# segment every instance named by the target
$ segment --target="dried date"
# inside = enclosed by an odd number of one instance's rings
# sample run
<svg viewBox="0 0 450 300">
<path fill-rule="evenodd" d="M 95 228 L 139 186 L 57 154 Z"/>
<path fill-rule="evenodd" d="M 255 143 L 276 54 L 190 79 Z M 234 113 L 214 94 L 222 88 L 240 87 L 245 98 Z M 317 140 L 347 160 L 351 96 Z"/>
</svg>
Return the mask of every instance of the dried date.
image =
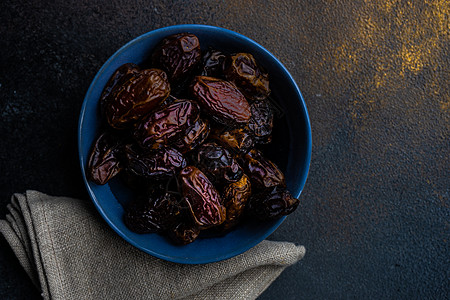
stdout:
<svg viewBox="0 0 450 300">
<path fill-rule="evenodd" d="M 227 148 L 232 150 L 236 153 L 245 153 L 249 151 L 254 146 L 254 142 L 252 137 L 247 131 L 242 128 L 235 129 L 228 130 L 222 129 L 216 129 L 211 133 L 210 138 L 212 139 L 221 145 Z"/>
<path fill-rule="evenodd" d="M 197 225 L 188 219 L 184 219 L 179 221 L 178 223 L 167 231 L 168 235 L 173 242 L 177 244 L 184 245 L 191 243 L 197 239 L 200 233 L 200 230 Z"/>
<path fill-rule="evenodd" d="M 106 104 L 112 91 L 116 88 L 120 86 L 130 78 L 136 73 L 140 72 L 140 67 L 133 63 L 126 63 L 119 67 L 113 74 L 108 81 L 103 90 L 102 94 L 100 98 L 100 104 L 102 115 L 104 115 L 106 108 Z"/>
<path fill-rule="evenodd" d="M 126 226 L 131 230 L 138 233 L 148 233 L 163 232 L 177 222 L 180 209 L 178 202 L 175 195 L 164 191 L 160 189 L 155 189 L 136 201 L 133 201 L 126 209 L 123 219 Z"/>
<path fill-rule="evenodd" d="M 201 74 L 202 76 L 206 76 L 219 78 L 224 76 L 224 72 L 226 57 L 226 55 L 220 51 L 212 49 L 211 49 L 205 53 L 203 57 L 203 66 Z"/>
<path fill-rule="evenodd" d="M 287 215 L 291 213 L 297 208 L 299 204 L 299 200 L 293 197 L 287 189 L 280 186 L 276 186 L 272 188 L 264 190 L 258 193 L 253 194 L 250 198 L 248 202 L 247 209 L 249 215 L 253 216 L 261 220 L 269 220 L 278 218 L 282 216 Z"/>
<path fill-rule="evenodd" d="M 257 143 L 263 144 L 267 144 L 271 141 L 271 137 L 273 126 L 273 111 L 270 104 L 267 100 L 256 100 L 251 105 L 251 117 L 247 126 L 249 133 L 251 133 Z"/>
<path fill-rule="evenodd" d="M 205 120 L 199 118 L 195 124 L 187 129 L 185 135 L 181 136 L 179 140 L 174 143 L 174 147 L 178 149 L 182 153 L 186 153 L 194 149 L 204 142 L 208 136 L 210 132 L 210 127 L 209 122 L 206 118 Z"/>
<path fill-rule="evenodd" d="M 197 76 L 194 80 L 191 90 L 193 96 L 203 110 L 209 114 L 214 120 L 222 124 L 232 126 L 237 126 L 245 124 L 249 121 L 251 114 L 249 104 L 241 92 L 237 89 L 235 85 L 230 82 L 211 77 L 201 76 Z"/>
<path fill-rule="evenodd" d="M 242 161 L 243 167 L 247 174 L 250 178 L 255 189 L 260 189 L 271 188 L 277 186 L 285 187 L 286 186 L 284 174 L 279 169 L 274 163 L 264 157 L 260 151 L 255 149 L 252 149 L 245 155 Z"/>
<path fill-rule="evenodd" d="M 195 165 L 206 174 L 211 181 L 218 187 L 225 184 L 238 181 L 242 177 L 243 172 L 236 160 L 230 152 L 229 150 L 213 142 L 205 143 L 198 148 L 192 159 Z"/>
<path fill-rule="evenodd" d="M 97 138 L 91 150 L 87 166 L 87 172 L 88 178 L 97 184 L 102 185 L 106 184 L 110 179 L 118 174 L 122 169 L 122 163 L 120 159 L 120 154 L 122 145 L 117 137 L 107 132 L 105 132 Z"/>
<path fill-rule="evenodd" d="M 192 218 L 197 226 L 201 229 L 205 229 L 210 227 L 219 225 L 225 221 L 226 214 L 226 210 L 222 203 L 221 197 L 216 189 L 206 176 L 200 170 L 193 166 L 188 166 L 181 171 L 179 175 L 179 180 L 181 184 L 181 189 L 183 198 L 189 209 Z"/>
<path fill-rule="evenodd" d="M 158 46 L 157 46 L 152 55 L 152 63 L 166 71 L 172 81 L 178 81 L 189 74 L 197 67 L 201 60 L 201 54 L 200 43 L 198 39 L 195 35 L 187 33 L 182 33 L 169 36 L 162 40 Z"/>
<path fill-rule="evenodd" d="M 224 190 L 222 196 L 226 210 L 226 218 L 225 222 L 221 226 L 222 230 L 226 231 L 238 224 L 245 210 L 246 205 L 248 200 L 251 195 L 251 185 L 250 180 L 248 176 L 244 174 L 239 181 L 234 183 L 230 183 Z"/>
<path fill-rule="evenodd" d="M 268 73 L 259 66 L 253 56 L 248 53 L 238 53 L 229 57 L 225 71 L 226 79 L 233 82 L 248 99 L 255 100 L 259 100 L 267 98 L 270 94 Z"/>
<path fill-rule="evenodd" d="M 186 100 L 178 100 L 171 104 L 146 116 L 136 127 L 134 134 L 137 140 L 143 147 L 150 148 L 157 146 L 159 144 L 169 145 L 178 139 L 180 135 L 184 133 L 189 127 L 193 126 L 198 119 L 199 118 L 200 110 L 197 104 L 192 101 Z"/>
<path fill-rule="evenodd" d="M 129 127 L 145 115 L 162 103 L 170 95 L 170 87 L 166 73 L 158 69 L 146 69 L 144 70 L 131 72 L 118 81 L 121 85 L 114 85 L 109 93 L 104 100 L 106 118 L 110 126 L 117 129 L 121 129 Z"/>
<path fill-rule="evenodd" d="M 162 146 L 156 149 L 148 150 L 144 150 L 134 145 L 127 145 L 124 150 L 125 164 L 128 172 L 137 176 L 156 179 L 156 180 L 172 178 L 178 171 L 186 167 L 187 162 L 183 155 L 177 150 L 168 146 Z"/>
</svg>

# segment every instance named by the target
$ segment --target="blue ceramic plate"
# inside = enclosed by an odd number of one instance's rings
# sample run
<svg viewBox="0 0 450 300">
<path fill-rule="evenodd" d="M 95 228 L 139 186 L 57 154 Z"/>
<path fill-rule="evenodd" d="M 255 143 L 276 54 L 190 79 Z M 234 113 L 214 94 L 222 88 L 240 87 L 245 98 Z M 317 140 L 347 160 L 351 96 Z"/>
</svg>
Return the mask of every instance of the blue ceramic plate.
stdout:
<svg viewBox="0 0 450 300">
<path fill-rule="evenodd" d="M 272 143 L 265 151 L 268 157 L 274 161 L 285 173 L 288 188 L 295 197 L 299 197 L 305 183 L 309 167 L 311 154 L 311 132 L 309 119 L 305 103 L 295 82 L 284 66 L 269 52 L 260 45 L 245 36 L 223 28 L 201 25 L 177 25 L 152 31 L 136 38 L 121 48 L 107 60 L 95 77 L 86 94 L 80 115 L 78 137 L 79 157 L 85 184 L 95 206 L 106 221 L 121 237 L 131 244 L 145 252 L 162 259 L 178 263 L 197 264 L 214 262 L 230 258 L 246 251 L 259 243 L 271 234 L 283 221 L 286 217 L 270 222 L 246 222 L 233 231 L 222 237 L 202 238 L 186 246 L 173 245 L 167 238 L 157 234 L 138 234 L 129 230 L 122 221 L 123 207 L 132 197 L 131 191 L 122 185 L 120 181 L 114 179 L 104 186 L 97 185 L 87 180 L 85 170 L 92 143 L 99 134 L 99 122 L 98 103 L 104 86 L 115 70 L 123 64 L 131 62 L 139 64 L 145 61 L 157 43 L 166 36 L 177 33 L 189 32 L 198 36 L 203 50 L 212 47 L 229 52 L 250 52 L 269 73 L 272 95 L 278 102 Z"/>
</svg>

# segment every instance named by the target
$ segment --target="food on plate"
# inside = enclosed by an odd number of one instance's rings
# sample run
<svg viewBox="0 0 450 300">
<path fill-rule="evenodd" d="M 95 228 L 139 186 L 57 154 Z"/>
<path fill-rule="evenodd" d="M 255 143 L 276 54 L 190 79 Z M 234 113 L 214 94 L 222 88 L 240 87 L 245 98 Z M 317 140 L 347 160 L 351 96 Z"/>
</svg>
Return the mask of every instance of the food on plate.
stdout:
<svg viewBox="0 0 450 300">
<path fill-rule="evenodd" d="M 270 94 L 268 73 L 260 66 L 258 64 L 253 56 L 249 53 L 238 53 L 228 57 L 224 71 L 226 79 L 236 84 L 236 85 L 249 100 L 262 100 L 267 98 Z"/>
<path fill-rule="evenodd" d="M 165 235 L 176 244 L 185 245 L 210 232 L 225 234 L 250 219 L 262 222 L 275 219 L 291 213 L 298 207 L 299 201 L 287 190 L 285 176 L 277 165 L 266 157 L 265 149 L 270 145 L 275 121 L 268 74 L 251 53 L 228 53 L 220 49 L 202 49 L 200 39 L 191 33 L 181 33 L 165 37 L 149 54 L 150 67 L 146 68 L 133 63 L 126 63 L 117 69 L 106 84 L 99 100 L 102 124 L 98 137 L 93 144 L 86 170 L 89 179 L 99 185 L 107 184 L 115 175 L 134 191 L 137 196 L 124 209 L 123 221 L 130 230 L 139 233 L 156 233 Z"/>
</svg>

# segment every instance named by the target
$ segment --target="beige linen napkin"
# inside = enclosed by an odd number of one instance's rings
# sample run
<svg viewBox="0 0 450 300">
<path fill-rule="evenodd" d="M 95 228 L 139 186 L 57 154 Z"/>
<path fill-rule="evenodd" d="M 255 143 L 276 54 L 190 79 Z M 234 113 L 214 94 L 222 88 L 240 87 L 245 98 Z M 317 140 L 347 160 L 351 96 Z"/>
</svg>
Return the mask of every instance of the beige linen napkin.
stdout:
<svg viewBox="0 0 450 300">
<path fill-rule="evenodd" d="M 305 255 L 304 246 L 296 246 L 292 243 L 264 241 L 250 250 L 236 257 L 220 262 L 201 265 L 183 265 L 160 260 L 135 248 L 126 242 L 110 229 L 97 213 L 92 203 L 65 197 L 54 197 L 35 191 L 27 191 L 26 194 L 15 194 L 8 206 L 9 212 L 5 220 L 0 220 L 0 231 L 4 236 L 33 282 L 40 288 L 45 299 L 254 299 L 264 291 L 280 274 L 286 267 L 295 263 Z"/>
</svg>

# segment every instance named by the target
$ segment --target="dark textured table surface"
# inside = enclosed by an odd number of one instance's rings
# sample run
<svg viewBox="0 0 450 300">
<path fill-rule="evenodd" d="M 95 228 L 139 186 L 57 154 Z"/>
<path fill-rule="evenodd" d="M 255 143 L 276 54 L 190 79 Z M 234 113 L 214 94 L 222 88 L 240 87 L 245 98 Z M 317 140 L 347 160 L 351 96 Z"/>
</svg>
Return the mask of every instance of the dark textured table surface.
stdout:
<svg viewBox="0 0 450 300">
<path fill-rule="evenodd" d="M 450 144 L 449 47 L 449 4 L 445 0 L 415 1 L 388 0 L 290 1 L 41 1 L 11 1 L 0 2 L 0 172 L 0 218 L 5 217 L 7 204 L 12 193 L 33 189 L 54 195 L 63 195 L 88 199 L 80 174 L 76 145 L 78 116 L 85 93 L 97 70 L 124 43 L 145 32 L 169 25 L 188 23 L 209 24 L 227 28 L 248 36 L 264 46 L 282 61 L 296 80 L 307 103 L 312 125 L 313 149 L 310 173 L 298 208 L 269 239 L 290 241 L 305 245 L 307 253 L 302 261 L 286 270 L 262 295 L 260 299 L 324 299 L 449 298 L 450 258 L 449 243 L 449 156 Z M 31 283 L 2 237 L 0 238 L 0 299 L 39 299 L 39 292 Z"/>
</svg>

